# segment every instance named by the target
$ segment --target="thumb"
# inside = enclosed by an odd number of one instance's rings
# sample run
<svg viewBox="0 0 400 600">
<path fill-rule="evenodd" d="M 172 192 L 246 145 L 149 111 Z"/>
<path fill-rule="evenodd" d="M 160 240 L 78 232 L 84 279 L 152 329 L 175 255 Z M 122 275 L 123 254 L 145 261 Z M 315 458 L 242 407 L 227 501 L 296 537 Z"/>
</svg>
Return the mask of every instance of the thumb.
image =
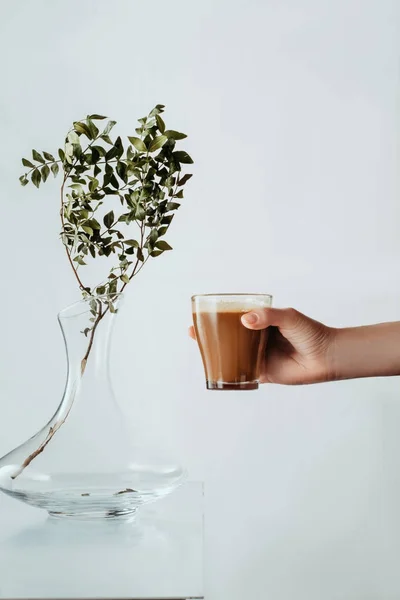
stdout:
<svg viewBox="0 0 400 600">
<path fill-rule="evenodd" d="M 275 326 L 279 328 L 290 329 L 294 329 L 302 319 L 304 316 L 296 310 L 292 308 L 271 308 L 255 309 L 243 315 L 241 319 L 243 324 L 249 329 L 258 330 L 264 329 L 270 326 Z"/>
</svg>

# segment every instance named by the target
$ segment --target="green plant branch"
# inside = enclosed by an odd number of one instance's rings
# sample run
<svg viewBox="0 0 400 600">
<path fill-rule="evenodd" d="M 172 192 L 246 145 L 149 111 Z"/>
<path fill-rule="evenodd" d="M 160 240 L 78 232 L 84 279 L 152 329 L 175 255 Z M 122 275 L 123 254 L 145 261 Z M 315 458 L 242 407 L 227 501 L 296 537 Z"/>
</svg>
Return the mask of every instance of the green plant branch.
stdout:
<svg viewBox="0 0 400 600">
<path fill-rule="evenodd" d="M 99 303 L 99 313 L 97 318 L 95 322 L 90 335 L 89 344 L 86 352 L 81 362 L 81 375 L 83 376 L 84 372 L 86 368 L 87 361 L 91 351 L 93 344 L 95 332 L 100 322 L 106 313 L 107 313 L 108 309 L 105 310 L 104 313 L 102 312 L 101 303 Z"/>
<path fill-rule="evenodd" d="M 175 211 L 180 204 L 169 200 L 183 197 L 183 186 L 192 175 L 186 175 L 181 179 L 181 165 L 194 162 L 186 152 L 174 150 L 176 143 L 187 136 L 174 130 L 167 130 L 160 115 L 164 110 L 164 105 L 157 105 L 147 116 L 139 120 L 140 126 L 136 131 L 140 136 L 128 137 L 130 144 L 125 152 L 120 136 L 113 142 L 109 134 L 116 123 L 109 120 L 102 133 L 93 121 L 107 118 L 93 115 L 74 123 L 67 135 L 65 149 L 57 151 L 61 160 L 48 160 L 54 156 L 43 151 L 44 159 L 37 150 L 32 151 L 33 161 L 38 163 L 19 178 L 23 187 L 29 183 L 28 176 L 37 188 L 46 181 L 51 170 L 54 176 L 58 175 L 60 163 L 63 170 L 60 192 L 61 200 L 60 215 L 62 228 L 61 235 L 68 259 L 79 287 L 85 298 L 91 297 L 98 302 L 98 310 L 91 309 L 93 325 L 84 330 L 85 336 L 90 332 L 87 349 L 81 363 L 80 377 L 84 375 L 99 324 L 108 312 L 115 312 L 113 303 L 116 297 L 142 269 L 151 256 L 155 257 L 172 248 L 162 238 L 168 230 Z M 122 250 L 118 265 L 110 270 L 107 282 L 91 289 L 85 286 L 78 271 L 79 265 L 85 265 L 83 258 L 90 253 L 94 257 L 104 254 L 108 256 L 120 246 Z M 12 478 L 16 478 L 45 448 L 67 418 L 72 407 L 73 400 L 65 416 L 50 427 L 46 436 L 35 451 L 27 457 Z M 105 205 L 109 194 L 118 195 L 121 201 L 122 215 L 114 215 L 113 209 L 102 218 L 105 228 L 93 217 L 101 205 Z M 140 230 L 140 241 L 128 239 L 117 227 L 120 221 L 124 221 L 128 226 L 134 221 Z M 95 157 L 93 145 L 101 140 L 110 145 L 107 151 L 102 144 Z M 69 179 L 71 191 L 66 205 L 65 187 Z M 86 136 L 90 141 L 82 151 L 81 136 Z M 136 252 L 136 261 L 131 262 L 125 257 Z M 32 161 L 23 158 L 23 165 L 31 167 Z M 103 175 L 103 185 L 97 178 Z M 146 227 L 150 228 L 149 234 L 145 236 Z M 100 154 L 108 158 L 99 160 Z M 119 277 L 113 273 L 119 269 Z M 170 184 L 175 177 L 175 185 Z M 93 172 L 92 178 L 87 172 Z M 133 263 L 132 272 L 128 274 Z"/>
<path fill-rule="evenodd" d="M 41 163 L 36 167 L 31 168 L 25 175 L 27 177 L 35 170 L 42 168 L 44 166 L 48 166 L 57 163 L 62 163 L 61 159 L 56 159 L 58 160 L 50 161 L 46 161 L 43 163 Z"/>
</svg>

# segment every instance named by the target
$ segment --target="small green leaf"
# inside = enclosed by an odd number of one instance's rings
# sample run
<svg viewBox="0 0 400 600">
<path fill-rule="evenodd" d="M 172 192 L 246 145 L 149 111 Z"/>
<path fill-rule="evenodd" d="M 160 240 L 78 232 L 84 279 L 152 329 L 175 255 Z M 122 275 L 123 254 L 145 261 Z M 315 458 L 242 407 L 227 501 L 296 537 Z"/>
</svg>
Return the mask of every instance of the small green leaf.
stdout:
<svg viewBox="0 0 400 600">
<path fill-rule="evenodd" d="M 41 154 L 36 151 L 37 150 L 32 150 L 32 155 L 34 160 L 43 164 L 45 163 L 45 161 L 41 155 Z"/>
<path fill-rule="evenodd" d="M 91 237 L 93 234 L 93 229 L 90 227 L 86 225 L 83 225 L 82 227 L 83 231 L 84 231 L 90 235 Z"/>
<path fill-rule="evenodd" d="M 103 147 L 103 146 L 98 145 L 94 145 L 91 147 L 92 153 L 92 159 L 93 157 L 93 152 L 94 150 L 97 156 L 97 154 L 100 156 L 105 156 L 106 152 L 106 151 Z"/>
<path fill-rule="evenodd" d="M 106 161 L 112 160 L 113 158 L 117 157 L 118 153 L 118 148 L 114 147 L 116 146 L 114 144 L 113 147 L 106 153 L 105 158 Z"/>
<path fill-rule="evenodd" d="M 135 219 L 141 221 L 143 221 L 144 220 L 146 216 L 146 212 L 143 207 L 139 205 L 136 209 L 135 212 Z"/>
<path fill-rule="evenodd" d="M 168 226 L 166 225 L 161 227 L 158 230 L 159 237 L 164 236 L 168 229 Z"/>
<path fill-rule="evenodd" d="M 100 136 L 102 140 L 111 145 L 113 145 L 113 143 L 109 136 L 106 134 L 104 134 Z"/>
<path fill-rule="evenodd" d="M 69 132 L 67 138 L 69 143 L 72 144 L 80 144 L 80 142 L 78 134 L 73 130 Z"/>
<path fill-rule="evenodd" d="M 127 136 L 129 140 L 139 152 L 147 152 L 147 150 L 146 146 L 143 141 L 140 138 L 134 137 Z"/>
<path fill-rule="evenodd" d="M 107 136 L 115 125 L 116 125 L 116 121 L 110 120 L 107 124 L 102 134 L 103 135 Z"/>
<path fill-rule="evenodd" d="M 139 199 L 142 200 L 149 198 L 151 194 L 149 188 L 144 186 L 141 190 Z"/>
<path fill-rule="evenodd" d="M 128 284 L 130 280 L 129 279 L 129 278 L 127 274 L 123 274 L 120 278 L 122 282 L 123 281 L 126 284 Z"/>
<path fill-rule="evenodd" d="M 139 243 L 135 240 L 134 239 L 130 239 L 128 240 L 124 240 L 124 244 L 125 244 L 132 247 L 139 247 Z"/>
<path fill-rule="evenodd" d="M 99 186 L 99 182 L 96 178 L 92 178 L 89 185 L 89 190 L 90 192 L 94 192 L 97 188 Z"/>
<path fill-rule="evenodd" d="M 162 250 L 153 250 L 150 254 L 151 257 L 156 257 L 160 255 L 165 251 Z"/>
<path fill-rule="evenodd" d="M 115 219 L 113 211 L 111 211 L 105 215 L 103 219 L 104 224 L 107 228 L 108 230 L 113 224 Z"/>
<path fill-rule="evenodd" d="M 148 237 L 148 241 L 152 244 L 154 244 L 158 239 L 159 235 L 157 229 L 153 228 Z"/>
<path fill-rule="evenodd" d="M 80 158 L 80 157 L 82 153 L 82 149 L 80 145 L 81 144 L 74 144 L 73 147 L 73 154 L 76 158 Z"/>
<path fill-rule="evenodd" d="M 180 204 L 175 202 L 168 202 L 166 205 L 166 210 L 169 211 L 178 209 L 180 206 Z"/>
<path fill-rule="evenodd" d="M 62 149 L 58 149 L 58 153 L 59 157 L 63 163 L 65 160 L 65 153 Z"/>
<path fill-rule="evenodd" d="M 156 242 L 155 247 L 161 250 L 165 251 L 172 250 L 172 248 L 167 242 L 163 240 L 160 240 Z"/>
<path fill-rule="evenodd" d="M 159 114 L 156 114 L 156 121 L 159 131 L 163 134 L 165 130 L 165 124 L 162 118 Z"/>
<path fill-rule="evenodd" d="M 117 191 L 119 188 L 119 184 L 117 179 L 113 173 L 110 178 L 110 183 Z"/>
<path fill-rule="evenodd" d="M 97 220 L 93 218 L 92 218 L 85 223 L 90 226 L 92 229 L 96 230 L 100 230 L 101 228 L 101 226 Z"/>
<path fill-rule="evenodd" d="M 117 194 L 118 192 L 118 191 L 107 186 L 108 187 L 103 187 L 103 191 L 106 195 L 110 195 Z"/>
<path fill-rule="evenodd" d="M 74 183 L 67 187 L 73 188 L 72 189 L 77 192 L 78 195 L 83 195 L 84 191 L 81 184 Z"/>
<path fill-rule="evenodd" d="M 178 180 L 177 184 L 178 186 L 182 186 L 194 175 L 190 174 L 186 174 Z"/>
<path fill-rule="evenodd" d="M 108 117 L 97 114 L 91 114 L 93 115 L 89 115 L 88 118 L 94 120 L 103 120 L 107 118 Z"/>
<path fill-rule="evenodd" d="M 46 165 L 44 165 L 41 170 L 41 177 L 43 182 L 45 182 L 47 179 L 50 173 L 50 170 L 48 166 Z"/>
<path fill-rule="evenodd" d="M 55 161 L 51 166 L 51 170 L 53 174 L 54 177 L 56 177 L 59 171 L 59 166 Z"/>
<path fill-rule="evenodd" d="M 54 162 L 55 160 L 55 158 L 50 153 L 43 151 L 43 156 L 44 156 L 46 160 Z"/>
<path fill-rule="evenodd" d="M 87 138 L 91 140 L 93 139 L 92 133 L 88 126 L 84 123 L 80 122 L 75 122 L 74 124 L 74 128 L 78 133 L 86 135 Z"/>
<path fill-rule="evenodd" d="M 91 165 L 95 165 L 99 160 L 100 158 L 100 154 L 98 150 L 98 146 L 96 147 L 92 147 L 91 150 L 91 154 L 90 161 Z"/>
<path fill-rule="evenodd" d="M 89 128 L 92 139 L 94 139 L 98 137 L 99 131 L 95 124 L 93 122 L 89 117 L 86 121 L 87 127 Z"/>
<path fill-rule="evenodd" d="M 22 162 L 23 166 L 31 168 L 35 168 L 34 164 L 33 164 L 28 160 L 24 158 L 22 158 Z"/>
<path fill-rule="evenodd" d="M 165 180 L 164 185 L 170 188 L 174 187 L 175 185 L 175 178 L 171 176 Z"/>
<path fill-rule="evenodd" d="M 176 151 L 172 153 L 174 158 L 180 163 L 187 164 L 192 164 L 193 162 L 192 158 L 191 158 L 187 152 L 183 151 Z"/>
<path fill-rule="evenodd" d="M 144 256 L 141 248 L 138 248 L 137 251 L 137 256 L 138 260 L 139 260 L 143 262 L 144 260 Z"/>
<path fill-rule="evenodd" d="M 156 107 L 149 113 L 149 118 L 156 116 L 158 113 L 159 115 L 160 110 Z"/>
<path fill-rule="evenodd" d="M 121 157 L 124 151 L 124 150 L 121 138 L 119 135 L 115 141 L 114 145 L 114 149 L 115 147 L 117 154 L 115 155 L 119 158 Z"/>
<path fill-rule="evenodd" d="M 27 175 L 21 175 L 23 176 L 19 177 L 19 180 L 22 186 L 26 186 L 29 182 L 26 176 Z"/>
<path fill-rule="evenodd" d="M 119 177 L 126 183 L 128 179 L 127 176 L 127 167 L 125 163 L 120 161 L 119 161 L 116 166 L 116 170 Z"/>
<path fill-rule="evenodd" d="M 187 138 L 187 135 L 173 130 L 166 130 L 168 131 L 164 131 L 164 135 L 171 139 L 176 140 L 181 140 Z"/>
<path fill-rule="evenodd" d="M 107 164 L 106 166 L 105 173 L 103 179 L 103 188 L 107 186 L 108 186 L 113 171 L 111 166 Z"/>
<path fill-rule="evenodd" d="M 149 152 L 153 152 L 157 150 L 163 146 L 168 140 L 168 139 L 165 135 L 161 135 L 154 138 L 149 147 Z"/>
<path fill-rule="evenodd" d="M 86 264 L 82 257 L 80 256 L 78 256 L 73 259 L 76 262 L 80 265 L 85 266 Z"/>
<path fill-rule="evenodd" d="M 41 175 L 39 169 L 36 169 L 32 172 L 31 176 L 31 180 L 34 185 L 35 185 L 38 189 L 41 181 Z"/>
<path fill-rule="evenodd" d="M 165 215 L 161 220 L 161 225 L 169 225 L 173 219 L 174 215 Z"/>
<path fill-rule="evenodd" d="M 92 314 L 95 315 L 97 314 L 97 304 L 96 300 L 92 299 L 91 301 L 90 299 L 89 305 L 91 309 Z"/>
</svg>

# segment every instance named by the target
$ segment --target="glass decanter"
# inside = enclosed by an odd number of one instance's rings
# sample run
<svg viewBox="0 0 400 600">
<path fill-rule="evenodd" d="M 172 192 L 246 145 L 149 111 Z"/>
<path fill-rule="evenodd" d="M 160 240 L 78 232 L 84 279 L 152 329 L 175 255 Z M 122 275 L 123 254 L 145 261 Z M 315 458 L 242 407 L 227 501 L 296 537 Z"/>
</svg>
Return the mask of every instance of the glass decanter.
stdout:
<svg viewBox="0 0 400 600">
<path fill-rule="evenodd" d="M 159 458 L 150 447 L 143 447 L 138 438 L 130 432 L 115 399 L 110 378 L 109 361 L 111 336 L 114 323 L 120 312 L 122 294 L 114 294 L 80 301 L 61 311 L 58 316 L 65 343 L 68 366 L 66 386 L 62 400 L 53 417 L 38 433 L 0 459 L 0 490 L 5 493 L 30 505 L 45 509 L 54 517 L 91 518 L 132 518 L 140 505 L 153 501 L 171 492 L 185 480 L 185 471 L 178 465 Z"/>
</svg>

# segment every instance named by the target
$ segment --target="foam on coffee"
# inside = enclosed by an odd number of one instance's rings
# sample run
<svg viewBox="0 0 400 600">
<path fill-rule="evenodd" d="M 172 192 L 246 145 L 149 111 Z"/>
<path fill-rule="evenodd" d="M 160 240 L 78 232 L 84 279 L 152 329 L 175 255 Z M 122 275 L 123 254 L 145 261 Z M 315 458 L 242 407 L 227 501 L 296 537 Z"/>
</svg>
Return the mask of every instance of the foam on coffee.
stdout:
<svg viewBox="0 0 400 600">
<path fill-rule="evenodd" d="M 249 297 L 244 295 L 242 299 L 239 295 L 230 300 L 221 296 L 204 296 L 194 296 L 192 300 L 193 304 L 193 311 L 210 312 L 214 313 L 217 312 L 247 312 L 253 309 L 266 308 L 271 307 L 271 297 L 264 295 Z"/>
</svg>

